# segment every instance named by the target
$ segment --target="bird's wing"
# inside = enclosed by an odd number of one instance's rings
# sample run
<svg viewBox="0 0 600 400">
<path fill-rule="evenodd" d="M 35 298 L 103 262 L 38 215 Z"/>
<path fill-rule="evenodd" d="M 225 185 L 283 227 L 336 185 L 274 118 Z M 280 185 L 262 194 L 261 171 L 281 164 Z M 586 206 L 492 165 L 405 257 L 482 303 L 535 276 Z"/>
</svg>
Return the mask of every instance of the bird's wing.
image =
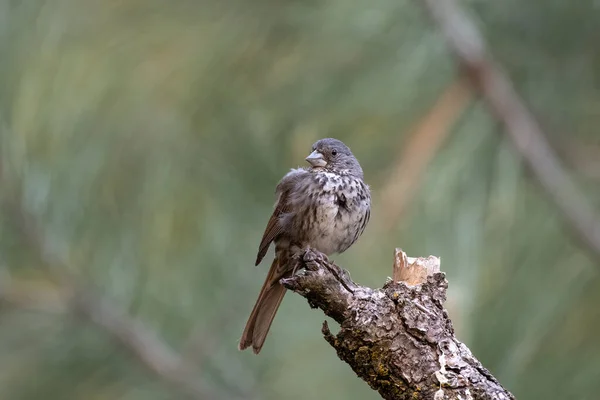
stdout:
<svg viewBox="0 0 600 400">
<path fill-rule="evenodd" d="M 278 200 L 273 213 L 268 222 L 263 235 L 259 248 L 255 265 L 258 265 L 262 260 L 266 254 L 270 245 L 285 229 L 281 222 L 281 217 L 283 214 L 291 212 L 290 197 L 290 192 L 293 190 L 296 183 L 301 177 L 308 173 L 305 169 L 294 169 L 284 176 L 278 185 L 276 191 L 278 194 Z"/>
</svg>

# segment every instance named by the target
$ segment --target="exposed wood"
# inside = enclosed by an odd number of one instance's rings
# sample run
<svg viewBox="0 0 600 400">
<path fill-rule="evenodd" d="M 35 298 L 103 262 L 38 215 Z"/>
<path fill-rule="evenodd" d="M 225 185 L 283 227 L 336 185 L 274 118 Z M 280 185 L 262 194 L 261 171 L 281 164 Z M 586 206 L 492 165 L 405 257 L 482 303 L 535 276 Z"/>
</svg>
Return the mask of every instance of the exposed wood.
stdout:
<svg viewBox="0 0 600 400">
<path fill-rule="evenodd" d="M 392 278 L 396 282 L 403 282 L 408 285 L 412 286 L 424 283 L 427 281 L 427 277 L 441 271 L 440 270 L 440 259 L 434 256 L 430 256 L 427 258 L 413 258 L 409 257 L 400 249 L 395 249 L 394 257 L 393 274 Z"/>
</svg>

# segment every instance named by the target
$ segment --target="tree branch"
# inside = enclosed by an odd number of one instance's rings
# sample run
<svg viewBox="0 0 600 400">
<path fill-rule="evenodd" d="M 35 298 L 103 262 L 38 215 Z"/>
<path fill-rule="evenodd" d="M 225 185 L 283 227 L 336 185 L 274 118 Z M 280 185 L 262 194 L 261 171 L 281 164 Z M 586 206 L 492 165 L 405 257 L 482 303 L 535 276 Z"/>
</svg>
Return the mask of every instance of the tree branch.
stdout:
<svg viewBox="0 0 600 400">
<path fill-rule="evenodd" d="M 9 193 L 6 189 L 10 186 L 6 174 L 6 166 L 0 158 L 0 183 L 5 191 L 0 201 L 0 206 L 6 216 L 13 220 L 22 235 L 30 253 L 36 257 L 54 283 L 54 290 L 36 288 L 32 289 L 25 284 L 17 284 L 10 279 L 6 282 L 0 282 L 0 305 L 9 305 L 20 308 L 51 312 L 68 312 L 96 326 L 136 359 L 146 370 L 187 398 L 207 400 L 223 397 L 205 385 L 195 367 L 159 338 L 151 328 L 129 315 L 98 292 L 94 286 L 81 280 L 69 273 L 66 262 L 48 248 L 45 237 L 41 228 L 33 217 L 23 209 L 23 203 L 16 189 Z M 230 393 L 228 398 L 239 398 Z"/>
<path fill-rule="evenodd" d="M 399 276 L 415 285 L 389 280 L 382 289 L 373 289 L 359 285 L 352 281 L 347 272 L 328 260 L 323 254 L 309 250 L 299 256 L 299 265 L 305 269 L 292 277 L 281 281 L 284 286 L 306 298 L 312 308 L 319 308 L 342 326 L 337 336 L 331 333 L 325 321 L 322 329 L 325 339 L 336 351 L 339 358 L 349 364 L 356 374 L 364 380 L 385 399 L 514 399 L 482 365 L 471 353 L 469 349 L 455 338 L 452 324 L 443 306 L 446 296 L 447 282 L 444 274 L 439 272 L 439 259 L 432 257 L 425 259 L 410 259 L 403 252 L 397 251 L 396 266 Z"/>
<path fill-rule="evenodd" d="M 75 284 L 73 279 L 62 279 L 60 286 L 34 284 L 7 279 L 0 286 L 0 306 L 4 306 L 53 313 L 70 313 L 94 325 L 110 337 L 152 374 L 188 398 L 195 399 L 217 399 L 221 397 L 204 385 L 195 368 L 164 342 L 150 329 L 142 323 L 128 315 L 115 305 L 100 295 L 89 285 Z"/>
<path fill-rule="evenodd" d="M 510 80 L 488 53 L 484 39 L 472 19 L 456 0 L 422 0 L 431 17 L 439 27 L 448 45 L 455 54 L 462 67 L 466 70 L 472 84 L 481 95 L 491 111 L 505 127 L 505 131 L 526 164 L 555 204 L 566 222 L 577 236 L 594 254 L 596 258 L 600 258 L 600 219 L 586 197 L 572 180 L 554 152 L 537 120 L 531 113 L 514 88 Z"/>
<path fill-rule="evenodd" d="M 157 377 L 181 393 L 192 399 L 216 399 L 220 397 L 203 385 L 197 371 L 176 352 L 162 341 L 155 333 L 139 321 L 132 318 L 115 306 L 99 295 L 89 290 L 76 290 L 69 303 L 72 312 L 95 325 L 106 333 L 125 350 L 134 356 L 143 366 Z"/>
</svg>

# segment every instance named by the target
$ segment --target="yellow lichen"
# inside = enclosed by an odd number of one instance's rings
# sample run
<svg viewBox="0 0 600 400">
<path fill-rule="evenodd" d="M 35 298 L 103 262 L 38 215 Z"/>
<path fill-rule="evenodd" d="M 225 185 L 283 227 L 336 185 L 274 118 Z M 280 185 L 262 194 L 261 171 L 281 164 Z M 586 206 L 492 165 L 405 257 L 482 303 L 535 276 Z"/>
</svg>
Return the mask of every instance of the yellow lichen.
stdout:
<svg viewBox="0 0 600 400">
<path fill-rule="evenodd" d="M 389 374 L 389 370 L 385 365 L 380 363 L 377 368 L 377 371 L 378 375 L 383 376 L 388 376 Z"/>
</svg>

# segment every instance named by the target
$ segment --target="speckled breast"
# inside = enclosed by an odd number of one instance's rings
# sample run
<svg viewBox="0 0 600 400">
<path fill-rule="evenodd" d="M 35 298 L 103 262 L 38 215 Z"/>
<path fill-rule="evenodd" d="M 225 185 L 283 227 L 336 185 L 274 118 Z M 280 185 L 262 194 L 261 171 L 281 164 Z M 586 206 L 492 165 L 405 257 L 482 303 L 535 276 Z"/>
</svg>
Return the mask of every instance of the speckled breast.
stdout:
<svg viewBox="0 0 600 400">
<path fill-rule="evenodd" d="M 309 245 L 326 254 L 341 253 L 351 246 L 363 232 L 370 217 L 370 194 L 368 186 L 360 179 L 352 176 L 342 176 L 325 171 L 315 174 L 315 182 L 319 188 L 319 195 L 312 198 L 314 213 Z"/>
</svg>

